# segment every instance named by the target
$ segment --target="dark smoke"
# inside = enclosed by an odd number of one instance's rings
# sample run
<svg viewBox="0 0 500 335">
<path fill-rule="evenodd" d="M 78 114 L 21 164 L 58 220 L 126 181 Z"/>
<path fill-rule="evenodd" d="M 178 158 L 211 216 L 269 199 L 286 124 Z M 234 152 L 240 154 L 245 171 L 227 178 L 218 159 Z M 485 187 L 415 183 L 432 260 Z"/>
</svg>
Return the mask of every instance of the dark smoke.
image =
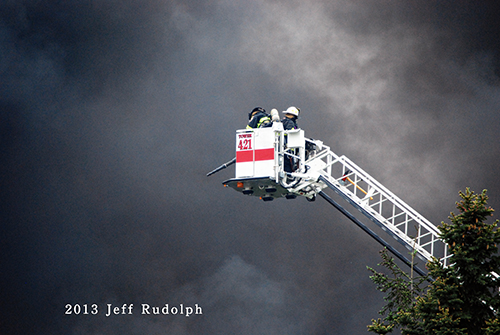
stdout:
<svg viewBox="0 0 500 335">
<path fill-rule="evenodd" d="M 220 182 L 233 176 L 232 167 L 206 179 L 205 173 L 234 157 L 234 130 L 245 127 L 247 112 L 256 105 L 283 110 L 294 104 L 304 112 L 299 123 L 309 137 L 322 140 L 338 154 L 345 154 L 435 224 L 447 219 L 459 192 L 469 186 L 477 192 L 487 187 L 492 207 L 500 209 L 500 185 L 498 181 L 500 82 L 499 7 L 495 2 L 453 1 L 406 3 L 398 1 L 255 1 L 72 1 L 4 1 L 0 6 L 0 84 L 1 264 L 3 281 L 1 334 L 363 334 L 384 303 L 368 276 L 366 265 L 375 267 L 381 247 L 321 199 L 311 204 L 302 199 L 264 203 L 223 188 Z M 203 316 L 140 316 L 140 304 L 201 305 Z M 64 315 L 66 304 L 95 304 L 101 308 L 98 315 Z M 118 306 L 134 303 L 134 314 L 105 317 L 106 303 Z"/>
</svg>

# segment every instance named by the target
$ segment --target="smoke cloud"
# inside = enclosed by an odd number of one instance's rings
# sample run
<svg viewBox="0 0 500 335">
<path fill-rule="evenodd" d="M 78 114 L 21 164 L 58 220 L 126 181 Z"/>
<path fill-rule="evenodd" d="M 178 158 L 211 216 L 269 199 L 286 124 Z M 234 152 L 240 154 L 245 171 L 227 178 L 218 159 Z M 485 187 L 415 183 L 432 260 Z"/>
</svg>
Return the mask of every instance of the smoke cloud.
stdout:
<svg viewBox="0 0 500 335">
<path fill-rule="evenodd" d="M 500 149 L 496 134 L 500 124 L 498 6 L 492 2 L 457 1 L 406 3 L 398 1 L 225 1 L 72 1 L 4 1 L 0 6 L 0 102 L 1 242 L 3 278 L 1 333 L 9 334 L 365 334 L 367 326 L 384 304 L 365 267 L 377 265 L 381 247 L 320 199 L 311 204 L 303 199 L 265 203 L 222 187 L 221 182 L 233 176 L 232 167 L 206 179 L 205 173 L 234 157 L 234 130 L 245 127 L 248 113 L 254 106 L 283 110 L 293 105 L 302 109 L 300 124 L 307 136 L 324 141 L 336 154 L 344 154 L 434 223 L 446 221 L 460 190 L 470 187 L 477 192 L 488 188 L 492 208 L 500 208 L 500 185 L 497 178 Z M 201 306 L 202 315 L 140 315 L 142 303 L 154 306 Z M 99 305 L 98 315 L 65 315 L 66 305 Z M 105 316 L 107 305 L 134 304 L 134 313 Z"/>
</svg>

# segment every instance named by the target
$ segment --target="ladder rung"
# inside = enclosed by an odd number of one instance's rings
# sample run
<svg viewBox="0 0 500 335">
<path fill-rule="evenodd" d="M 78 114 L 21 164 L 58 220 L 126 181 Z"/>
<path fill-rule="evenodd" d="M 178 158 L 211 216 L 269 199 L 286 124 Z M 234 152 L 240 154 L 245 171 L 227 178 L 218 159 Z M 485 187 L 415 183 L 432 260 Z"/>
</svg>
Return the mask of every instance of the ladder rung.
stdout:
<svg viewBox="0 0 500 335">
<path fill-rule="evenodd" d="M 418 236 L 417 238 L 420 240 L 421 239 L 424 237 L 428 236 L 429 235 L 433 233 L 430 231 L 428 231 L 428 232 Z M 434 236 L 433 234 L 432 236 Z"/>
<path fill-rule="evenodd" d="M 387 198 L 382 198 L 382 199 L 374 203 L 369 205 L 370 207 L 374 208 L 374 207 L 379 205 L 384 202 L 388 200 Z M 379 194 L 381 193 L 377 193 L 371 196 L 374 197 Z"/>
<path fill-rule="evenodd" d="M 424 247 L 433 243 L 438 242 L 440 241 L 438 240 L 432 239 L 432 240 L 427 242 L 423 244 L 420 244 L 421 247 Z"/>
<path fill-rule="evenodd" d="M 392 221 L 396 218 L 407 213 L 403 212 L 400 212 L 402 213 L 399 213 L 393 216 L 386 219 L 388 221 Z M 393 225 L 395 224 L 393 223 L 392 223 Z"/>
<path fill-rule="evenodd" d="M 403 225 L 407 225 L 409 222 L 414 221 L 412 218 L 409 218 L 399 223 L 394 225 L 394 226 L 399 228 L 399 227 Z"/>
</svg>

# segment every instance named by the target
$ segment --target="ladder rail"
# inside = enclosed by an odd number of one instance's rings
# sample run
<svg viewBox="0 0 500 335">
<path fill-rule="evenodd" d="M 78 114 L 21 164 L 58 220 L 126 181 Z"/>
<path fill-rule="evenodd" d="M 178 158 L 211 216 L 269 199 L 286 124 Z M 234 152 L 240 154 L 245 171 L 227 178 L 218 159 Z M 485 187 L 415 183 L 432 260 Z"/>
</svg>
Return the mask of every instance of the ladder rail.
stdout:
<svg viewBox="0 0 500 335">
<path fill-rule="evenodd" d="M 433 224 L 394 194 L 383 185 L 345 156 L 338 156 L 321 142 L 321 148 L 315 155 L 304 162 L 304 166 L 312 168 L 305 171 L 292 173 L 292 176 L 304 179 L 291 190 L 298 193 L 309 188 L 315 188 L 317 193 L 327 186 L 332 189 L 372 221 L 410 250 L 415 249 L 421 259 L 428 261 L 435 257 L 446 266 L 449 257 L 446 244 L 439 237 L 439 230 Z M 415 225 L 416 236 L 410 236 L 412 229 L 411 224 Z M 340 164 L 340 168 L 334 168 Z"/>
<path fill-rule="evenodd" d="M 419 257 L 420 258 L 425 261 L 431 260 L 434 255 L 429 251 L 420 245 L 415 243 L 414 239 L 409 236 L 399 229 L 385 222 L 385 218 L 377 213 L 370 211 L 358 201 L 347 193 L 343 191 L 341 185 L 335 185 L 327 176 L 321 176 L 319 180 L 324 183 L 338 194 L 369 219 L 380 227 L 400 243 L 408 249 L 411 250 L 416 249 Z M 443 261 L 444 257 L 435 257 Z M 441 240 L 438 241 L 444 244 Z M 436 239 L 432 244 L 436 242 Z"/>
<path fill-rule="evenodd" d="M 437 227 L 403 201 L 374 178 L 363 170 L 349 159 L 345 156 L 341 156 L 340 160 L 345 162 L 345 165 L 352 169 L 359 175 L 362 180 L 371 185 L 377 188 L 382 193 L 393 203 L 402 208 L 418 221 L 422 223 L 427 229 L 432 230 L 435 234 L 439 234 Z"/>
</svg>

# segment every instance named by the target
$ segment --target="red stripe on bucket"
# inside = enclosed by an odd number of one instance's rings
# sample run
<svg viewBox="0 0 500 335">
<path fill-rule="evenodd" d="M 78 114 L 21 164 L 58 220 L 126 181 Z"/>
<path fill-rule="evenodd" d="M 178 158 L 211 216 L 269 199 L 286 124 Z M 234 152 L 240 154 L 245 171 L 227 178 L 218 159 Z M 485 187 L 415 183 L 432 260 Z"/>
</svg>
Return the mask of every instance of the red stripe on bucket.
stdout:
<svg viewBox="0 0 500 335">
<path fill-rule="evenodd" d="M 237 151 L 236 154 L 236 163 L 239 163 L 255 161 L 274 160 L 274 151 L 273 147 L 268 149 L 263 149 L 249 150 Z M 255 153 L 255 160 L 254 157 L 254 151 Z"/>
<path fill-rule="evenodd" d="M 254 151 L 252 150 L 246 150 L 244 151 L 237 151 L 236 154 L 236 163 L 248 162 L 253 161 L 253 155 Z"/>
<path fill-rule="evenodd" d="M 268 148 L 270 149 L 261 149 L 255 150 L 255 161 L 270 160 L 274 160 L 274 149 L 272 148 Z"/>
</svg>

